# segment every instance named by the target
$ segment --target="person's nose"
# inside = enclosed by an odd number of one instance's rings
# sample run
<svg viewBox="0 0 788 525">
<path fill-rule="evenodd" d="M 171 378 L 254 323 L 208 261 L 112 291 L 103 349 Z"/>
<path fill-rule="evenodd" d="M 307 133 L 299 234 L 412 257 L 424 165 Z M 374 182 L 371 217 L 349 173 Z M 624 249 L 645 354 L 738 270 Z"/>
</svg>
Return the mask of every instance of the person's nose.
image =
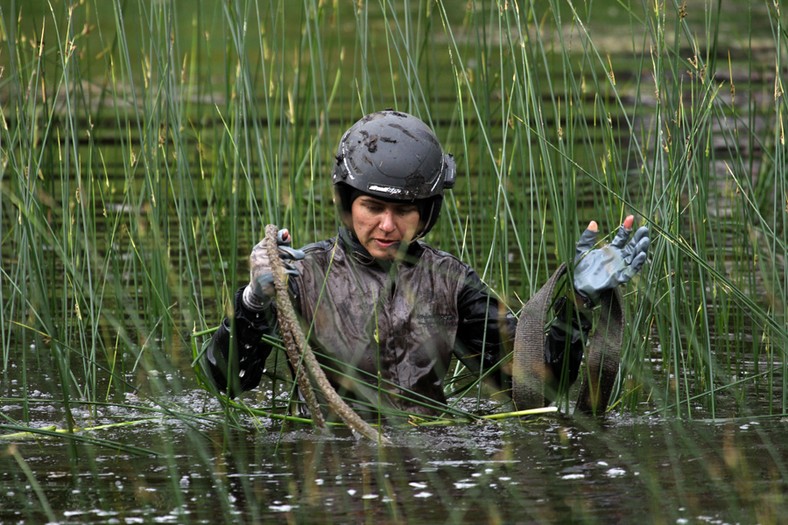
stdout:
<svg viewBox="0 0 788 525">
<path fill-rule="evenodd" d="M 380 220 L 378 228 L 387 233 L 393 232 L 396 228 L 393 211 L 389 210 L 385 210 L 382 214 Z"/>
</svg>

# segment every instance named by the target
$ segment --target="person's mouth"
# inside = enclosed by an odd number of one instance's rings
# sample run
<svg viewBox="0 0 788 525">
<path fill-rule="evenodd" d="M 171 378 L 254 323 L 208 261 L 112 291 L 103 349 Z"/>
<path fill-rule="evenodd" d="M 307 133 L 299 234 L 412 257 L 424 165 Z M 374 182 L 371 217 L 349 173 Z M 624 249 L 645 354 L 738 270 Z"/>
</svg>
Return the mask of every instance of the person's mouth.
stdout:
<svg viewBox="0 0 788 525">
<path fill-rule="evenodd" d="M 397 240 L 376 238 L 375 243 L 380 247 L 384 249 L 390 248 L 395 246 L 400 242 Z"/>
</svg>

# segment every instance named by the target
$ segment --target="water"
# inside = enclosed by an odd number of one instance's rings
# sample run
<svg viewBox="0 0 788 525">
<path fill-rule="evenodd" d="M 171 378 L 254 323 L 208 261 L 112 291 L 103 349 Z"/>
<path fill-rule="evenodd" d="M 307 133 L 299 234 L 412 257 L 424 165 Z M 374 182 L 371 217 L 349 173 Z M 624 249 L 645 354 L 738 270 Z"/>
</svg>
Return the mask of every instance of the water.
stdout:
<svg viewBox="0 0 788 525">
<path fill-rule="evenodd" d="M 434 428 L 387 428 L 393 446 L 381 448 L 358 440 L 341 428 L 326 436 L 306 427 L 286 429 L 268 420 L 242 420 L 238 429 L 217 422 L 161 417 L 135 426 L 92 432 L 96 437 L 156 451 L 161 455 L 137 455 L 92 444 L 71 443 L 63 439 L 24 439 L 2 445 L 14 448 L 37 478 L 59 523 L 217 523 L 221 522 L 374 523 L 533 523 L 574 522 L 593 523 L 630 522 L 636 515 L 652 523 L 778 523 L 786 509 L 785 420 L 682 421 L 652 417 L 633 418 L 614 415 L 599 425 L 560 415 L 552 415 L 530 420 L 512 420 Z M 0 476 L 0 523 L 36 523 L 48 520 L 42 503 L 21 468 L 4 468 Z M 181 407 L 201 407 L 208 412 L 219 407 L 204 392 L 196 389 L 170 401 Z M 150 413 L 117 409 L 101 421 L 130 421 L 150 417 Z M 128 398 L 129 405 L 141 403 L 133 395 Z M 2 462 L 10 464 L 7 450 Z"/>
</svg>

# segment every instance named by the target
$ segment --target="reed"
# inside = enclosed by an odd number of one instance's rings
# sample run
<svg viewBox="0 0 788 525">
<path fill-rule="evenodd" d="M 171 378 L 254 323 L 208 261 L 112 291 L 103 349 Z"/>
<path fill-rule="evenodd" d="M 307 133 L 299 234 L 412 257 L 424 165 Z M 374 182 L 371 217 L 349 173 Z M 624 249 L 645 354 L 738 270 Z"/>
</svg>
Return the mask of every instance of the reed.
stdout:
<svg viewBox="0 0 788 525">
<path fill-rule="evenodd" d="M 382 5 L 383 43 L 363 36 L 372 32 L 368 6 L 348 12 L 318 4 L 300 12 L 301 33 L 292 49 L 282 44 L 293 16 L 280 4 L 234 3 L 198 11 L 185 26 L 174 6 L 138 6 L 133 19 L 119 6 L 51 4 L 33 20 L 4 15 L 9 73 L 4 88 L 15 110 L 4 113 L 6 245 L 19 255 L 4 268 L 4 305 L 3 362 L 7 372 L 13 349 L 42 334 L 53 350 L 66 405 L 71 394 L 96 401 L 102 379 L 119 386 L 124 373 L 170 366 L 186 343 L 183 327 L 204 327 L 218 316 L 206 299 L 217 282 L 224 303 L 243 279 L 244 253 L 268 220 L 290 225 L 303 243 L 333 230 L 323 165 L 332 152 L 336 131 L 361 111 L 398 103 L 434 122 L 468 175 L 463 188 L 450 197 L 437 242 L 464 255 L 514 308 L 532 292 L 557 261 L 571 259 L 574 242 L 588 217 L 613 227 L 631 209 L 652 225 L 656 240 L 650 266 L 630 296 L 634 321 L 625 374 L 638 392 L 658 393 L 676 411 L 700 394 L 714 414 L 716 393 L 748 360 L 780 374 L 784 311 L 785 213 L 779 196 L 784 194 L 780 83 L 776 83 L 773 114 L 756 104 L 757 86 L 738 86 L 731 72 L 741 65 L 718 60 L 719 15 L 708 9 L 699 37 L 683 12 L 666 6 L 626 14 L 645 31 L 642 38 L 608 50 L 595 42 L 590 14 L 552 2 L 480 6 L 459 21 L 441 2 L 402 12 Z M 353 62 L 325 35 L 343 16 L 352 16 L 360 32 Z M 641 365 L 656 347 L 673 378 L 659 385 Z M 611 53 L 638 68 L 628 80 L 618 80 Z M 430 67 L 437 63 L 451 68 L 454 87 L 437 83 Z M 223 54 L 224 70 L 205 69 L 199 58 Z M 439 24 L 449 43 L 438 53 L 429 46 Z M 343 71 L 356 69 L 353 97 L 343 88 Z M 769 13 L 779 44 L 781 19 L 775 7 Z M 141 50 L 128 41 L 129 26 L 140 32 Z M 758 289 L 766 290 L 766 304 L 750 299 Z M 455 97 L 460 103 L 447 113 L 444 101 Z M 16 321 L 21 308 L 30 312 L 28 321 Z M 720 360 L 715 345 L 722 344 L 727 356 Z M 24 350 L 14 357 L 25 362 L 31 355 Z M 388 78 L 391 85 L 375 85 L 375 78 Z M 753 151 L 764 151 L 762 163 L 753 158 Z M 111 362 L 109 376 L 98 367 Z M 249 27 L 268 28 L 259 35 Z"/>
<path fill-rule="evenodd" d="M 329 174 L 340 133 L 363 113 L 389 106 L 416 114 L 434 126 L 446 149 L 456 155 L 460 175 L 457 187 L 447 195 L 443 216 L 428 240 L 470 262 L 514 312 L 561 262 L 573 259 L 575 241 L 591 218 L 611 233 L 631 211 L 652 229 L 651 259 L 640 277 L 626 289 L 628 328 L 614 410 L 630 415 L 655 414 L 670 418 L 785 417 L 788 404 L 787 326 L 788 190 L 784 123 L 785 17 L 778 2 L 749 3 L 733 28 L 723 22 L 722 2 L 567 2 L 555 0 L 453 3 L 448 1 L 352 2 L 235 0 L 227 2 L 63 1 L 9 2 L 0 4 L 0 240 L 3 246 L 0 279 L 1 403 L 19 408 L 2 415 L 4 430 L 45 432 L 31 411 L 39 401 L 31 392 L 52 392 L 58 427 L 76 435 L 109 406 L 122 407 L 131 393 L 194 430 L 195 456 L 207 466 L 232 433 L 286 411 L 277 395 L 293 391 L 279 351 L 264 393 L 246 402 L 227 400 L 210 412 L 223 437 L 206 441 L 194 407 L 173 400 L 198 388 L 192 369 L 200 344 L 229 309 L 234 291 L 246 281 L 247 256 L 269 222 L 289 227 L 299 245 L 334 234 L 336 228 Z M 469 421 L 483 404 L 481 381 L 457 367 L 447 383 L 455 397 L 445 413 Z M 174 444 L 163 450 L 172 479 L 182 479 Z M 226 493 L 219 505 L 228 512 L 234 507 Z M 250 408 L 264 396 L 263 414 Z M 15 452 L 9 456 L 24 470 L 24 460 Z M 211 480 L 223 487 L 227 481 L 217 472 Z"/>
</svg>

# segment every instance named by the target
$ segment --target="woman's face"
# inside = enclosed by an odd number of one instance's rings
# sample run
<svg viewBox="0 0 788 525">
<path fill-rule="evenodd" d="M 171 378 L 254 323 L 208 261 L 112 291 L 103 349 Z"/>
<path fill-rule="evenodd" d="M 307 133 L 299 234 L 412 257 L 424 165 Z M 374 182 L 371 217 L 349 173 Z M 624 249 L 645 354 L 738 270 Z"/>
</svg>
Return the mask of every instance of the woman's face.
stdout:
<svg viewBox="0 0 788 525">
<path fill-rule="evenodd" d="M 391 260 L 395 259 L 402 246 L 403 251 L 414 238 L 420 227 L 420 215 L 416 204 L 387 202 L 367 195 L 362 195 L 354 200 L 351 207 L 352 226 L 359 241 L 372 257 L 383 260 Z"/>
</svg>

